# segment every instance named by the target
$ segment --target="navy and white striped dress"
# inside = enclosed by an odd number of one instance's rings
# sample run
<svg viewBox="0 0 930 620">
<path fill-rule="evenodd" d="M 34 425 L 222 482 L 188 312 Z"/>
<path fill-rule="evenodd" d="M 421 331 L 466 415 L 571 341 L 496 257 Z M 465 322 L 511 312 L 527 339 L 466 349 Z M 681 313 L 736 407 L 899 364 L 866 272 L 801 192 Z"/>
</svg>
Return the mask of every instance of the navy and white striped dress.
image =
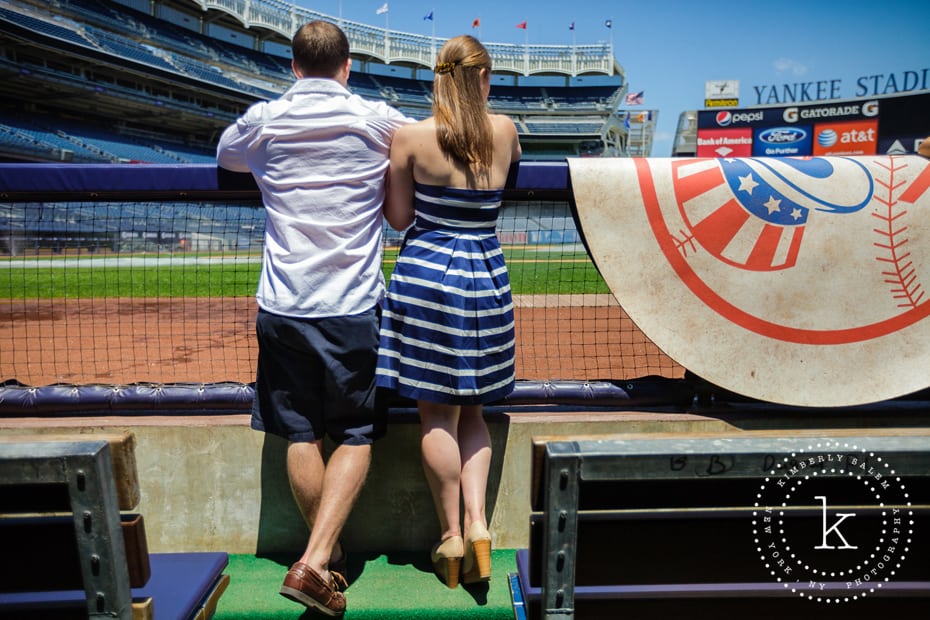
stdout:
<svg viewBox="0 0 930 620">
<path fill-rule="evenodd" d="M 432 186 L 416 183 L 415 188 L 415 223 L 407 233 L 391 278 L 383 310 L 376 382 L 378 386 L 394 389 L 402 397 L 441 403 L 466 405 L 486 403 L 507 396 L 514 387 L 514 321 L 509 276 L 495 231 L 503 190 L 474 190 Z"/>
</svg>

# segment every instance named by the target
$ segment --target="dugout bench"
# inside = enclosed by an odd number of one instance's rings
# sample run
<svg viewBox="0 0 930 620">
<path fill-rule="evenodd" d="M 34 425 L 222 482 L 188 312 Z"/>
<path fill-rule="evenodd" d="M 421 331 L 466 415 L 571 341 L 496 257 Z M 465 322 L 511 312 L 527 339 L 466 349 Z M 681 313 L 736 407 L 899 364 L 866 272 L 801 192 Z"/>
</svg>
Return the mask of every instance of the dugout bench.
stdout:
<svg viewBox="0 0 930 620">
<path fill-rule="evenodd" d="M 213 616 L 218 600 L 228 585 L 229 576 L 223 573 L 229 557 L 223 552 L 172 553 L 148 553 L 143 516 L 129 512 L 139 504 L 140 490 L 134 453 L 134 434 L 0 436 L 0 618 L 115 618 L 139 620 L 205 620 Z"/>
<path fill-rule="evenodd" d="M 529 547 L 517 551 L 517 572 L 509 576 L 516 619 L 638 619 L 712 617 L 741 618 L 874 618 L 879 616 L 927 617 L 930 612 L 930 429 L 869 430 L 787 432 L 753 431 L 722 435 L 672 434 L 533 438 Z M 851 565 L 838 549 L 844 541 L 838 535 L 859 543 Z M 822 457 L 831 450 L 841 464 L 800 465 L 810 458 Z M 803 498 L 818 492 L 829 498 L 822 506 Z M 901 526 L 907 539 L 890 537 Z M 870 469 L 856 472 L 853 463 L 867 464 Z M 818 543 L 834 549 L 814 550 Z"/>
</svg>

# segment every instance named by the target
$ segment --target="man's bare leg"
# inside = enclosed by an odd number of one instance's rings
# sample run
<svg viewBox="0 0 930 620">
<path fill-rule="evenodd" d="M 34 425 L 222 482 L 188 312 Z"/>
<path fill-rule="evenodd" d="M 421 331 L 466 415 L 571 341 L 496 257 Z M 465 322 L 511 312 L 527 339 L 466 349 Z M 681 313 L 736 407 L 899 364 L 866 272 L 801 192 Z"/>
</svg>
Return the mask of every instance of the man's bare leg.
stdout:
<svg viewBox="0 0 930 620">
<path fill-rule="evenodd" d="M 325 470 L 322 441 L 311 442 L 289 443 L 287 453 L 287 470 L 292 494 L 309 531 L 314 524 L 319 507 L 322 490 L 323 477 Z"/>
<path fill-rule="evenodd" d="M 324 464 L 321 446 L 316 443 L 291 443 L 288 449 L 288 471 L 295 497 L 302 507 L 302 513 L 312 518 L 312 527 L 308 544 L 299 561 L 309 566 L 325 580 L 329 579 L 328 563 L 343 528 L 365 482 L 371 459 L 371 445 L 354 446 L 340 445 L 333 452 L 328 463 Z"/>
</svg>

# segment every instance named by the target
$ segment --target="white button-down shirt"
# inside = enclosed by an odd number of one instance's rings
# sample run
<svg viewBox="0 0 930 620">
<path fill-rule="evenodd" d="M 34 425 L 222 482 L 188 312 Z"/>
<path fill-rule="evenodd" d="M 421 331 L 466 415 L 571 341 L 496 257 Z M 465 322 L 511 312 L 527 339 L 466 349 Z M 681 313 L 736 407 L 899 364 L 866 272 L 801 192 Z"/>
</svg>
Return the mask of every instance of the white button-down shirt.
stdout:
<svg viewBox="0 0 930 620">
<path fill-rule="evenodd" d="M 255 104 L 221 135 L 217 151 L 218 165 L 229 170 L 252 173 L 262 194 L 267 215 L 262 272 L 256 295 L 259 307 L 279 315 L 314 318 L 360 314 L 379 303 L 385 290 L 381 267 L 384 183 L 393 131 L 411 120 L 384 103 L 368 101 L 352 94 L 334 79 L 302 78 L 277 100 Z"/>
</svg>

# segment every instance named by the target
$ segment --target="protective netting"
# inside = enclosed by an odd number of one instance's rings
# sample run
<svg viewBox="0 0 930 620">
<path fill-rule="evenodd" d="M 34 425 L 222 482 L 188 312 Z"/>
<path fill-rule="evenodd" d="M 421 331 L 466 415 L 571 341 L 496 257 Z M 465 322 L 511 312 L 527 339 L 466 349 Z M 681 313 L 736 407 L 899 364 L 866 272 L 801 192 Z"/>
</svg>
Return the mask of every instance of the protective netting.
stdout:
<svg viewBox="0 0 930 620">
<path fill-rule="evenodd" d="M 86 384 L 251 382 L 254 378 L 257 352 L 253 329 L 256 306 L 254 294 L 260 268 L 264 215 L 260 203 L 176 202 L 0 202 L 0 378 L 29 385 Z M 587 254 L 566 202 L 510 201 L 503 207 L 498 229 L 510 272 L 517 325 L 517 377 L 528 380 L 623 380 L 646 376 L 681 377 L 685 371 L 656 348 L 622 311 Z M 389 279 L 401 235 L 389 230 L 385 234 L 384 270 Z"/>
</svg>

